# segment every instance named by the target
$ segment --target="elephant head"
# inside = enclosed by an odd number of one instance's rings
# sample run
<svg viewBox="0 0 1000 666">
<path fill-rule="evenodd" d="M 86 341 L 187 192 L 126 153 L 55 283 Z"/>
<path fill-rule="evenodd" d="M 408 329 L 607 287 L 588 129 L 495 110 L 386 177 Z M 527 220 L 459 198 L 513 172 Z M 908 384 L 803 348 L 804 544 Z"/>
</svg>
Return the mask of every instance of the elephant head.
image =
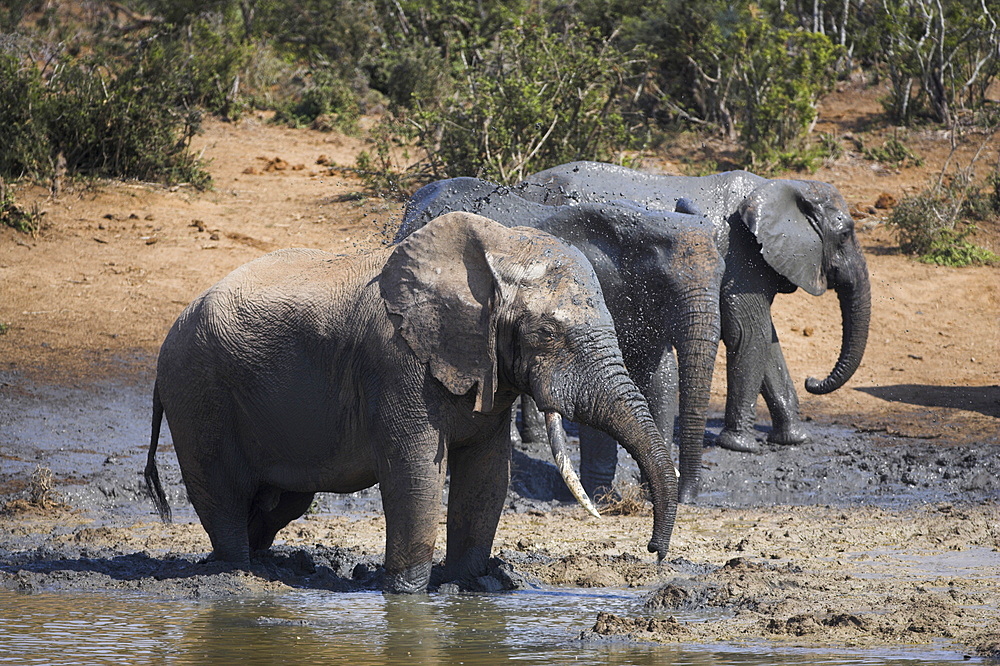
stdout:
<svg viewBox="0 0 1000 666">
<path fill-rule="evenodd" d="M 697 488 L 713 370 L 720 335 L 719 296 L 724 263 L 717 247 L 717 229 L 693 204 L 682 203 L 683 212 L 653 210 L 626 200 L 551 206 L 522 199 L 520 191 L 475 178 L 455 178 L 432 183 L 420 189 L 408 202 L 403 222 L 396 236 L 398 242 L 438 214 L 458 210 L 479 213 L 508 225 L 519 224 L 546 231 L 578 248 L 595 268 L 616 327 L 627 368 L 647 399 L 663 435 L 670 438 L 674 430 L 674 394 L 664 395 L 652 387 L 660 359 L 674 348 L 677 354 L 679 393 L 681 496 L 693 496 Z M 588 492 L 595 495 L 610 488 L 615 474 L 616 444 L 587 432 L 581 434 L 581 474 Z"/>
<path fill-rule="evenodd" d="M 693 497 L 697 492 L 714 365 L 720 337 L 719 294 L 724 264 L 716 246 L 716 232 L 710 221 L 700 214 L 653 211 L 626 201 L 555 206 L 536 225 L 579 248 L 597 269 L 618 332 L 627 367 L 653 407 L 661 432 L 669 439 L 674 431 L 674 391 L 659 396 L 654 377 L 664 354 L 676 353 L 677 366 L 678 436 L 681 499 Z M 615 469 L 583 470 L 585 485 L 610 488 Z"/>
<path fill-rule="evenodd" d="M 719 229 L 719 249 L 726 261 L 720 300 L 723 339 L 727 349 L 727 393 L 725 426 L 717 441 L 722 447 L 751 452 L 756 446 L 753 432 L 757 396 L 762 392 L 772 416 L 771 442 L 799 444 L 809 439 L 798 417 L 798 398 L 769 317 L 774 294 L 801 286 L 811 293 L 820 293 L 829 285 L 839 295 L 843 324 L 843 338 L 838 360 L 826 379 L 806 381 L 809 392 L 826 393 L 843 385 L 858 367 L 866 344 L 870 315 L 870 288 L 866 265 L 846 205 L 834 187 L 823 183 L 787 180 L 769 180 L 741 170 L 699 177 L 648 174 L 611 164 L 575 161 L 534 174 L 514 188 L 527 199 L 549 205 L 627 199 L 655 209 L 679 211 L 690 204 L 713 220 Z"/>
<path fill-rule="evenodd" d="M 663 557 L 669 544 L 676 509 L 677 485 L 669 453 L 650 414 L 645 400 L 627 374 L 611 318 L 593 269 L 580 252 L 546 233 L 530 228 L 509 228 L 477 215 L 459 212 L 442 215 L 398 244 L 388 259 L 379 284 L 389 313 L 404 340 L 440 383 L 455 395 L 471 394 L 475 412 L 492 413 L 507 410 L 517 393 L 529 393 L 547 415 L 556 451 L 562 437 L 555 423 L 555 414 L 593 426 L 618 439 L 651 480 L 654 509 L 654 532 L 648 548 Z"/>
<path fill-rule="evenodd" d="M 818 297 L 831 286 L 838 295 L 842 314 L 843 332 L 840 353 L 834 368 L 824 380 L 807 379 L 806 388 L 810 393 L 825 394 L 840 388 L 859 367 L 866 345 L 870 320 L 870 286 L 867 268 L 846 202 L 833 186 L 821 182 L 794 180 L 767 180 L 751 191 L 739 207 L 738 214 L 760 244 L 762 256 L 769 266 L 793 284 Z"/>
</svg>

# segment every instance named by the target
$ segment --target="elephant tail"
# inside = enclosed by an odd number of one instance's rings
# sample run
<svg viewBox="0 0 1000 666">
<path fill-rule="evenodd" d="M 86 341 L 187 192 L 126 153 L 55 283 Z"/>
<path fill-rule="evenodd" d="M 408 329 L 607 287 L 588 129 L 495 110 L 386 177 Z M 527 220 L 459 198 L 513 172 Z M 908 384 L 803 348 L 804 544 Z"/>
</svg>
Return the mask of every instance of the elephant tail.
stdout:
<svg viewBox="0 0 1000 666">
<path fill-rule="evenodd" d="M 151 429 L 151 436 L 144 475 L 147 492 L 154 503 L 161 520 L 165 523 L 171 523 L 171 510 L 161 483 L 155 459 L 164 409 L 159 396 L 158 388 L 154 383 L 153 400 L 153 411 Z"/>
</svg>

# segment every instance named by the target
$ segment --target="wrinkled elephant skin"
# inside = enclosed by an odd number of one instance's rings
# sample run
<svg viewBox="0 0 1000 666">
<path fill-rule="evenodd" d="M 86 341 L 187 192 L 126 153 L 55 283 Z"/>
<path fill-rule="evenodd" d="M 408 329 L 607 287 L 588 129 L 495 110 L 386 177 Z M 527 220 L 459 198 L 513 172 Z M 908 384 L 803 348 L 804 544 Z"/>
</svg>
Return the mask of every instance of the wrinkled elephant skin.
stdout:
<svg viewBox="0 0 1000 666">
<path fill-rule="evenodd" d="M 717 443 L 732 450 L 751 451 L 757 448 L 753 432 L 757 394 L 762 393 L 773 418 L 769 441 L 785 445 L 806 442 L 807 434 L 799 419 L 797 395 L 771 321 L 770 306 L 777 292 L 792 292 L 797 286 L 816 296 L 831 286 L 839 296 L 843 329 L 842 344 L 835 366 L 824 380 L 807 379 L 806 390 L 823 394 L 839 388 L 855 373 L 865 351 L 870 319 L 870 287 L 868 271 L 845 201 L 832 185 L 811 181 L 766 179 L 741 170 L 700 177 L 652 175 L 605 163 L 575 162 L 550 169 L 529 177 L 517 189 L 522 196 L 536 202 L 557 206 L 573 203 L 628 200 L 656 209 L 673 210 L 691 206 L 709 217 L 718 228 L 719 251 L 726 260 L 720 302 L 723 340 L 726 346 L 727 394 L 725 425 Z"/>
<path fill-rule="evenodd" d="M 615 325 L 627 369 L 649 402 L 651 411 L 666 440 L 673 436 L 679 382 L 679 419 L 680 499 L 693 499 L 697 491 L 712 375 L 720 335 L 719 304 L 723 265 L 717 246 L 715 226 L 703 215 L 651 210 L 627 201 L 618 201 L 553 207 L 527 201 L 510 189 L 475 178 L 456 178 L 432 183 L 420 189 L 408 202 L 404 219 L 396 238 L 397 242 L 439 215 L 452 211 L 468 211 L 488 217 L 508 226 L 528 226 L 548 232 L 578 248 L 594 266 Z M 586 491 L 595 497 L 611 490 L 617 459 L 617 444 L 602 433 L 581 427 L 581 480 Z M 672 359 L 675 350 L 678 364 L 666 386 L 662 386 L 661 358 Z M 522 413 L 531 416 L 527 400 Z"/>
<path fill-rule="evenodd" d="M 253 550 L 269 548 L 277 531 L 307 510 L 316 491 L 348 493 L 379 484 L 386 518 L 386 590 L 417 593 L 428 586 L 446 471 L 450 469 L 445 578 L 466 581 L 484 573 L 510 480 L 510 407 L 519 393 L 532 394 L 541 409 L 602 428 L 622 442 L 650 478 L 654 513 L 650 550 L 662 558 L 668 547 L 676 509 L 677 489 L 669 454 L 641 394 L 626 373 L 612 323 L 592 268 L 578 251 L 550 235 L 528 228 L 509 229 L 477 215 L 456 213 L 439 218 L 395 247 L 347 258 L 312 250 L 279 250 L 240 267 L 191 303 L 174 323 L 161 348 L 154 391 L 154 419 L 145 478 L 162 516 L 170 513 L 156 472 L 155 455 L 161 417 L 166 416 L 188 495 L 211 540 L 214 558 L 245 566 Z"/>
</svg>

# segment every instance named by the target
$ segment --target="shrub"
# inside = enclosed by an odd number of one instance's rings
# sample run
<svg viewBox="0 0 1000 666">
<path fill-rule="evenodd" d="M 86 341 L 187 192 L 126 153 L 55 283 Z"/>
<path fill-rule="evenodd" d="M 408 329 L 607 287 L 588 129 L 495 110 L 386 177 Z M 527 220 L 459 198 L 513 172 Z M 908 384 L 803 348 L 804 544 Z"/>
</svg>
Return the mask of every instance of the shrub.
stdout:
<svg viewBox="0 0 1000 666">
<path fill-rule="evenodd" d="M 901 141 L 895 136 L 888 138 L 879 148 L 863 147 L 862 152 L 865 158 L 874 161 L 900 166 L 919 166 L 923 165 L 923 159 L 912 151 Z"/>
<path fill-rule="evenodd" d="M 454 92 L 454 83 L 450 66 L 439 48 L 422 44 L 409 44 L 400 49 L 386 50 L 373 70 L 372 85 L 386 95 L 394 106 L 411 109 L 418 100 L 435 100 L 449 97 Z"/>
<path fill-rule="evenodd" d="M 6 146 L 0 158 L 0 175 L 46 177 L 53 173 L 55 156 L 63 154 L 68 172 L 110 177 L 122 177 L 170 182 L 189 182 L 200 187 L 208 186 L 210 178 L 187 148 L 200 125 L 200 112 L 179 105 L 178 80 L 164 67 L 147 68 L 148 61 L 141 55 L 124 67 L 110 60 L 59 55 L 45 80 L 33 63 L 0 53 L 0 145 Z"/>
<path fill-rule="evenodd" d="M 201 111 L 177 105 L 179 81 L 163 70 L 148 70 L 142 58 L 113 76 L 100 62 L 69 60 L 48 83 L 48 97 L 43 116 L 53 150 L 64 153 L 69 171 L 104 176 L 191 183 L 205 187 L 210 179 L 187 149 L 190 141 L 200 127 Z"/>
<path fill-rule="evenodd" d="M 968 224 L 961 231 L 942 229 L 932 242 L 929 251 L 923 254 L 919 258 L 922 262 L 954 267 L 961 267 L 972 265 L 992 264 L 1000 262 L 1000 256 L 987 249 L 974 244 L 966 239 L 978 229 L 974 224 Z"/>
<path fill-rule="evenodd" d="M 738 111 L 741 141 L 748 157 L 748 164 L 767 164 L 805 135 L 815 120 L 817 113 L 816 106 L 821 95 L 832 89 L 835 78 L 835 65 L 843 50 L 835 46 L 825 34 L 777 29 L 760 18 L 752 16 L 745 26 L 735 31 L 735 40 L 743 45 L 744 52 L 734 54 L 734 63 L 739 79 L 737 94 L 742 98 Z"/>
<path fill-rule="evenodd" d="M 970 212 L 969 201 L 978 202 L 970 209 L 977 212 L 984 212 L 984 208 L 979 205 L 979 189 L 964 171 L 959 174 L 917 195 L 905 198 L 897 204 L 888 220 L 889 224 L 897 229 L 900 241 L 900 249 L 905 253 L 917 256 L 920 261 L 950 266 L 996 263 L 1000 257 L 988 250 L 972 243 L 968 239 L 978 228 L 967 220 Z"/>
<path fill-rule="evenodd" d="M 927 192 L 904 198 L 895 207 L 887 222 L 896 228 L 899 234 L 900 248 L 905 254 L 920 255 L 929 252 L 934 242 L 946 224 L 939 212 L 939 199 Z"/>
<path fill-rule="evenodd" d="M 47 172 L 50 167 L 49 160 L 52 153 L 46 129 L 35 117 L 38 109 L 42 108 L 45 100 L 45 91 L 39 71 L 33 65 L 23 65 L 16 56 L 0 53 L 0 147 L 0 175 L 15 178 L 27 175 L 36 176 Z"/>
<path fill-rule="evenodd" d="M 374 148 L 374 154 L 364 150 L 356 157 L 356 172 L 368 190 L 382 197 L 402 201 L 410 197 L 425 179 L 419 171 L 419 164 L 412 170 L 403 170 L 394 159 L 394 148 L 400 140 L 410 138 L 412 131 L 403 117 L 391 113 L 384 116 L 371 131 L 371 137 Z"/>
<path fill-rule="evenodd" d="M 502 31 L 482 60 L 468 67 L 455 95 L 439 104 L 421 98 L 415 118 L 421 144 L 428 151 L 431 168 L 440 175 L 472 175 L 510 184 L 523 178 L 526 174 L 577 159 L 613 160 L 620 149 L 641 143 L 638 118 L 630 117 L 628 90 L 632 61 L 588 30 L 569 28 L 565 33 L 552 33 L 543 22 L 528 17 L 512 28 Z"/>
<path fill-rule="evenodd" d="M 332 129 L 336 127 L 344 131 L 353 131 L 360 115 L 358 99 L 348 84 L 329 68 L 317 68 L 301 91 L 291 97 L 282 104 L 278 104 L 274 121 L 295 127 L 312 125 L 322 129 Z"/>
<path fill-rule="evenodd" d="M 20 232 L 33 235 L 39 231 L 42 214 L 38 208 L 37 204 L 29 211 L 24 210 L 15 200 L 2 178 L 0 178 L 0 224 L 10 227 Z"/>
<path fill-rule="evenodd" d="M 184 108 L 200 107 L 206 111 L 230 118 L 238 117 L 242 110 L 239 97 L 240 71 L 249 64 L 251 45 L 238 42 L 220 15 L 205 15 L 178 29 L 166 29 L 145 42 L 142 65 L 144 75 L 152 80 L 164 82 L 176 98 L 175 103 Z"/>
</svg>

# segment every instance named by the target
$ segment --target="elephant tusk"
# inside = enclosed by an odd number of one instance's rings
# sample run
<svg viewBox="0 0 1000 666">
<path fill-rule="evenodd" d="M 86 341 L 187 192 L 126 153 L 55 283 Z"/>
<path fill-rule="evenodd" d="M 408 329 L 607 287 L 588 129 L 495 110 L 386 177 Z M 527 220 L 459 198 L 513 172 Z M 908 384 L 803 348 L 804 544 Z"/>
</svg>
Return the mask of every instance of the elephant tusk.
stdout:
<svg viewBox="0 0 1000 666">
<path fill-rule="evenodd" d="M 549 442 L 556 464 L 565 483 L 579 503 L 594 517 L 600 518 L 600 515 L 583 488 L 578 476 L 572 466 L 567 451 L 566 434 L 562 424 L 562 416 L 556 412 L 549 411 L 545 413 L 545 418 Z"/>
</svg>

